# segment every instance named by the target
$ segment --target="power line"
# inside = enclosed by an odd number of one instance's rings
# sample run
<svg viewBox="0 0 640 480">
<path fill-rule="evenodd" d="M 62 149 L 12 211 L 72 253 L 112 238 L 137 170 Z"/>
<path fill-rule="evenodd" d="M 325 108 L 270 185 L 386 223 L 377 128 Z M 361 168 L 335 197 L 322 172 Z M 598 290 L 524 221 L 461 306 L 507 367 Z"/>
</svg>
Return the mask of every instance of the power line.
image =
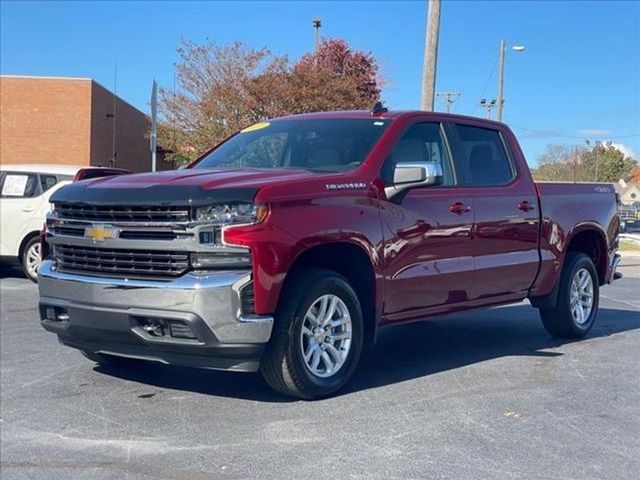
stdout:
<svg viewBox="0 0 640 480">
<path fill-rule="evenodd" d="M 494 62 L 481 93 L 479 97 L 484 99 L 485 94 L 497 65 L 499 58 L 500 55 L 496 55 Z M 472 116 L 475 112 L 475 111 L 479 105 L 475 105 L 473 110 L 472 112 Z"/>
</svg>

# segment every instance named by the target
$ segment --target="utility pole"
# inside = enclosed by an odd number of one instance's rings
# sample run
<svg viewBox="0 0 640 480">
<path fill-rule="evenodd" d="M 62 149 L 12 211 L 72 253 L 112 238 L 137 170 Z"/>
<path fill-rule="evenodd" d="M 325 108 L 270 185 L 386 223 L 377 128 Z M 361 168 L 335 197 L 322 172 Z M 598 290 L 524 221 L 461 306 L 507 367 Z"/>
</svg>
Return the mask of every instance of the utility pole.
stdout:
<svg viewBox="0 0 640 480">
<path fill-rule="evenodd" d="M 439 34 L 441 0 L 429 0 L 428 5 L 427 28 L 425 42 L 425 48 L 423 68 L 422 89 L 422 109 L 426 111 L 434 111 L 434 104 L 436 77 L 437 57 Z"/>
<path fill-rule="evenodd" d="M 444 103 L 445 103 L 446 107 L 446 112 L 449 113 L 451 112 L 451 107 L 460 97 L 462 93 L 455 91 L 457 92 L 444 92 L 436 93 L 436 97 L 441 98 Z"/>
<path fill-rule="evenodd" d="M 503 107 L 503 99 L 504 77 L 504 69 L 506 49 L 506 44 L 504 40 L 500 41 L 499 62 L 498 88 L 497 95 L 497 121 L 502 121 Z"/>
</svg>

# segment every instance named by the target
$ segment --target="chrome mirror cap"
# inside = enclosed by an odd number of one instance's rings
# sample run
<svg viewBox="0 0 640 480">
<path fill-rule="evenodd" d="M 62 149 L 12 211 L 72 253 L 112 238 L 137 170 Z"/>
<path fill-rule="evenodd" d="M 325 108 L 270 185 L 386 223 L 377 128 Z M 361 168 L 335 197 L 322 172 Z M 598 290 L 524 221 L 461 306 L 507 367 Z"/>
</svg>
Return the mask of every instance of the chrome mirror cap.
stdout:
<svg viewBox="0 0 640 480">
<path fill-rule="evenodd" d="M 443 172 L 441 164 L 437 162 L 405 162 L 396 164 L 393 174 L 393 185 L 385 187 L 385 192 L 388 200 L 402 192 L 412 188 L 423 187 L 441 184 L 443 177 Z"/>
</svg>

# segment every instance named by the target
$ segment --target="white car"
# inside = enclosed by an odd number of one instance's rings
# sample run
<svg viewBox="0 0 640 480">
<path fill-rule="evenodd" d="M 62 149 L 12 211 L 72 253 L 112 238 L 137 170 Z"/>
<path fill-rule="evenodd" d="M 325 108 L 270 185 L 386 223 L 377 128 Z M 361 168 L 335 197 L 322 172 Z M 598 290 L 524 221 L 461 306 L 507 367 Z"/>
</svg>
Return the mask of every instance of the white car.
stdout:
<svg viewBox="0 0 640 480">
<path fill-rule="evenodd" d="M 40 241 L 39 234 L 44 224 L 46 215 L 51 208 L 49 199 L 53 192 L 76 179 L 85 179 L 130 172 L 126 170 L 106 168 L 48 164 L 2 164 L 0 168 L 0 259 L 5 260 L 19 260 L 26 276 L 33 281 L 37 281 L 37 270 L 40 264 Z"/>
</svg>

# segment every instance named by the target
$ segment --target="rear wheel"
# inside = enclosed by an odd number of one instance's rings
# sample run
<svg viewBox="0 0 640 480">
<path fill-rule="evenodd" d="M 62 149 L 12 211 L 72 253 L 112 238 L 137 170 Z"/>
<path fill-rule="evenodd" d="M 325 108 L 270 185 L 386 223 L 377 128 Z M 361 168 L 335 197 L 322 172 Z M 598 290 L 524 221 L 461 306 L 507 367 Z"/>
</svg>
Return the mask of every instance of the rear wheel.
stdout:
<svg viewBox="0 0 640 480">
<path fill-rule="evenodd" d="M 143 361 L 141 360 L 132 358 L 103 354 L 95 352 L 85 350 L 81 350 L 82 355 L 88 359 L 100 365 L 117 366 L 130 366 L 138 364 Z"/>
<path fill-rule="evenodd" d="M 599 286 L 597 272 L 591 259 L 586 254 L 570 252 L 567 256 L 560 279 L 557 303 L 554 308 L 540 308 L 540 315 L 545 329 L 553 335 L 566 338 L 583 338 L 593 326 L 599 308 Z"/>
<path fill-rule="evenodd" d="M 332 395 L 352 377 L 360 356 L 363 342 L 363 323 L 361 307 L 358 298 L 353 289 L 344 278 L 333 272 L 322 270 L 304 270 L 289 282 L 277 312 L 273 334 L 261 363 L 261 371 L 268 384 L 277 391 L 286 395 L 309 399 Z"/>
<path fill-rule="evenodd" d="M 37 272 L 41 264 L 40 249 L 40 240 L 39 236 L 34 236 L 28 241 L 23 249 L 21 259 L 20 258 L 23 271 L 26 277 L 33 282 L 37 282 Z"/>
</svg>

